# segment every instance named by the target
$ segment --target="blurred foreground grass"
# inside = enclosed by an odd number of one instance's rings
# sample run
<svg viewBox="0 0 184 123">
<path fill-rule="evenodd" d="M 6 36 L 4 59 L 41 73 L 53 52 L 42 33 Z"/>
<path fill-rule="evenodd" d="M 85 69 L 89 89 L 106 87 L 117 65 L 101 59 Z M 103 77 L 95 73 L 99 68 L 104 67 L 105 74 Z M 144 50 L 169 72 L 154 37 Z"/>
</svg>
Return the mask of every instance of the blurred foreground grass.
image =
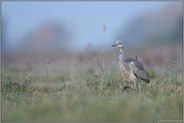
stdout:
<svg viewBox="0 0 184 123">
<path fill-rule="evenodd" d="M 21 81 L 18 72 L 13 72 L 3 71 L 2 76 L 2 121 L 72 121 L 148 121 L 169 120 L 182 120 L 182 79 L 181 75 L 177 75 L 174 73 L 168 72 L 164 72 L 160 74 L 154 76 L 151 80 L 151 84 L 147 85 L 143 85 L 139 94 L 136 92 L 130 92 L 122 93 L 122 80 L 119 75 L 114 72 L 105 73 L 104 78 L 102 91 L 100 88 L 101 76 L 87 73 L 78 73 L 78 76 L 70 77 L 70 79 L 65 78 L 61 77 L 51 77 L 51 84 L 48 83 L 44 76 L 33 77 L 27 80 Z"/>
</svg>

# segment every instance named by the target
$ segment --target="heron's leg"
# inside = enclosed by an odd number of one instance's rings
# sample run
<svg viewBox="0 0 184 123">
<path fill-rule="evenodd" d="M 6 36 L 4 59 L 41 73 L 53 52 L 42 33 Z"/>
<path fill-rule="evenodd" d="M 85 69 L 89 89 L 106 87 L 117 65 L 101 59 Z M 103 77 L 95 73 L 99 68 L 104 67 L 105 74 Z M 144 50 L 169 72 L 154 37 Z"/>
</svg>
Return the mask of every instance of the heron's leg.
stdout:
<svg viewBox="0 0 184 123">
<path fill-rule="evenodd" d="M 139 93 L 139 89 L 138 82 L 137 81 L 134 81 L 134 89 L 136 89 Z"/>
<path fill-rule="evenodd" d="M 131 88 L 134 89 L 135 89 L 134 85 L 135 84 L 131 82 L 130 85 Z"/>
<path fill-rule="evenodd" d="M 136 87 L 138 91 L 139 93 L 140 91 L 140 90 L 138 82 L 136 80 Z"/>
</svg>

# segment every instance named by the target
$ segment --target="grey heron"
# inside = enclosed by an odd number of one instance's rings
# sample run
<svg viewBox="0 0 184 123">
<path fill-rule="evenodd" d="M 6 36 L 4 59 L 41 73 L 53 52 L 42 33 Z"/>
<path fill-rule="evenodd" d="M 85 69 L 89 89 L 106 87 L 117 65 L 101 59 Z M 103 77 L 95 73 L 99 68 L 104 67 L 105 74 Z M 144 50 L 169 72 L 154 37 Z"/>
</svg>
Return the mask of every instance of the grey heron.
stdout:
<svg viewBox="0 0 184 123">
<path fill-rule="evenodd" d="M 124 77 L 126 82 L 127 82 L 127 81 L 132 83 L 133 85 L 134 90 L 135 88 L 139 90 L 139 85 L 137 84 L 141 81 L 143 81 L 145 83 L 150 83 L 150 81 L 148 75 L 148 74 L 143 66 L 137 59 L 137 56 L 136 59 L 132 58 L 124 58 L 124 49 L 123 42 L 118 40 L 119 41 L 115 41 L 117 42 L 111 46 L 114 47 L 115 47 L 119 48 L 120 52 L 119 53 L 119 64 L 120 70 Z"/>
</svg>

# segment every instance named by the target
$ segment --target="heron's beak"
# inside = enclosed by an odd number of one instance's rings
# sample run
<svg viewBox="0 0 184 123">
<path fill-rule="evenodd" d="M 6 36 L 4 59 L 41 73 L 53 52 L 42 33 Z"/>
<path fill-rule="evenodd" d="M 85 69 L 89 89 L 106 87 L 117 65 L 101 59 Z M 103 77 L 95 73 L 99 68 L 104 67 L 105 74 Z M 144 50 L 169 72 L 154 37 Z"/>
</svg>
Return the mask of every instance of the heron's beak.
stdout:
<svg viewBox="0 0 184 123">
<path fill-rule="evenodd" d="M 113 44 L 112 47 L 117 47 L 119 45 L 117 44 Z"/>
</svg>

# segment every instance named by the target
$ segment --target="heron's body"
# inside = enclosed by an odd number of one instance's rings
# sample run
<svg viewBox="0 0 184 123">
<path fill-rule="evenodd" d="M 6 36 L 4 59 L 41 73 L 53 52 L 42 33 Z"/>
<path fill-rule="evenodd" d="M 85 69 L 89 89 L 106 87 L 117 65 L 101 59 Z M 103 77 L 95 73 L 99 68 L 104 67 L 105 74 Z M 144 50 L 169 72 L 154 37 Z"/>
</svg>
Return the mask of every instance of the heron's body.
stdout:
<svg viewBox="0 0 184 123">
<path fill-rule="evenodd" d="M 133 58 L 127 58 L 123 60 L 126 62 L 126 65 L 121 64 L 123 63 L 119 63 L 120 65 L 120 70 L 121 68 L 123 72 L 122 72 L 126 78 L 127 80 L 134 81 L 141 80 L 145 82 L 148 82 L 149 84 L 149 79 L 146 71 L 143 66 L 140 62 Z"/>
<path fill-rule="evenodd" d="M 119 58 L 119 64 L 121 72 L 123 75 L 126 81 L 133 83 L 134 83 L 134 87 L 138 87 L 138 82 L 140 81 L 144 81 L 142 82 L 148 83 L 150 82 L 149 79 L 148 75 L 142 64 L 136 59 L 132 58 L 127 58 L 125 59 L 124 57 L 123 46 L 122 42 L 119 42 L 114 45 L 111 46 L 116 47 L 114 46 L 118 47 L 120 49 Z"/>
</svg>

